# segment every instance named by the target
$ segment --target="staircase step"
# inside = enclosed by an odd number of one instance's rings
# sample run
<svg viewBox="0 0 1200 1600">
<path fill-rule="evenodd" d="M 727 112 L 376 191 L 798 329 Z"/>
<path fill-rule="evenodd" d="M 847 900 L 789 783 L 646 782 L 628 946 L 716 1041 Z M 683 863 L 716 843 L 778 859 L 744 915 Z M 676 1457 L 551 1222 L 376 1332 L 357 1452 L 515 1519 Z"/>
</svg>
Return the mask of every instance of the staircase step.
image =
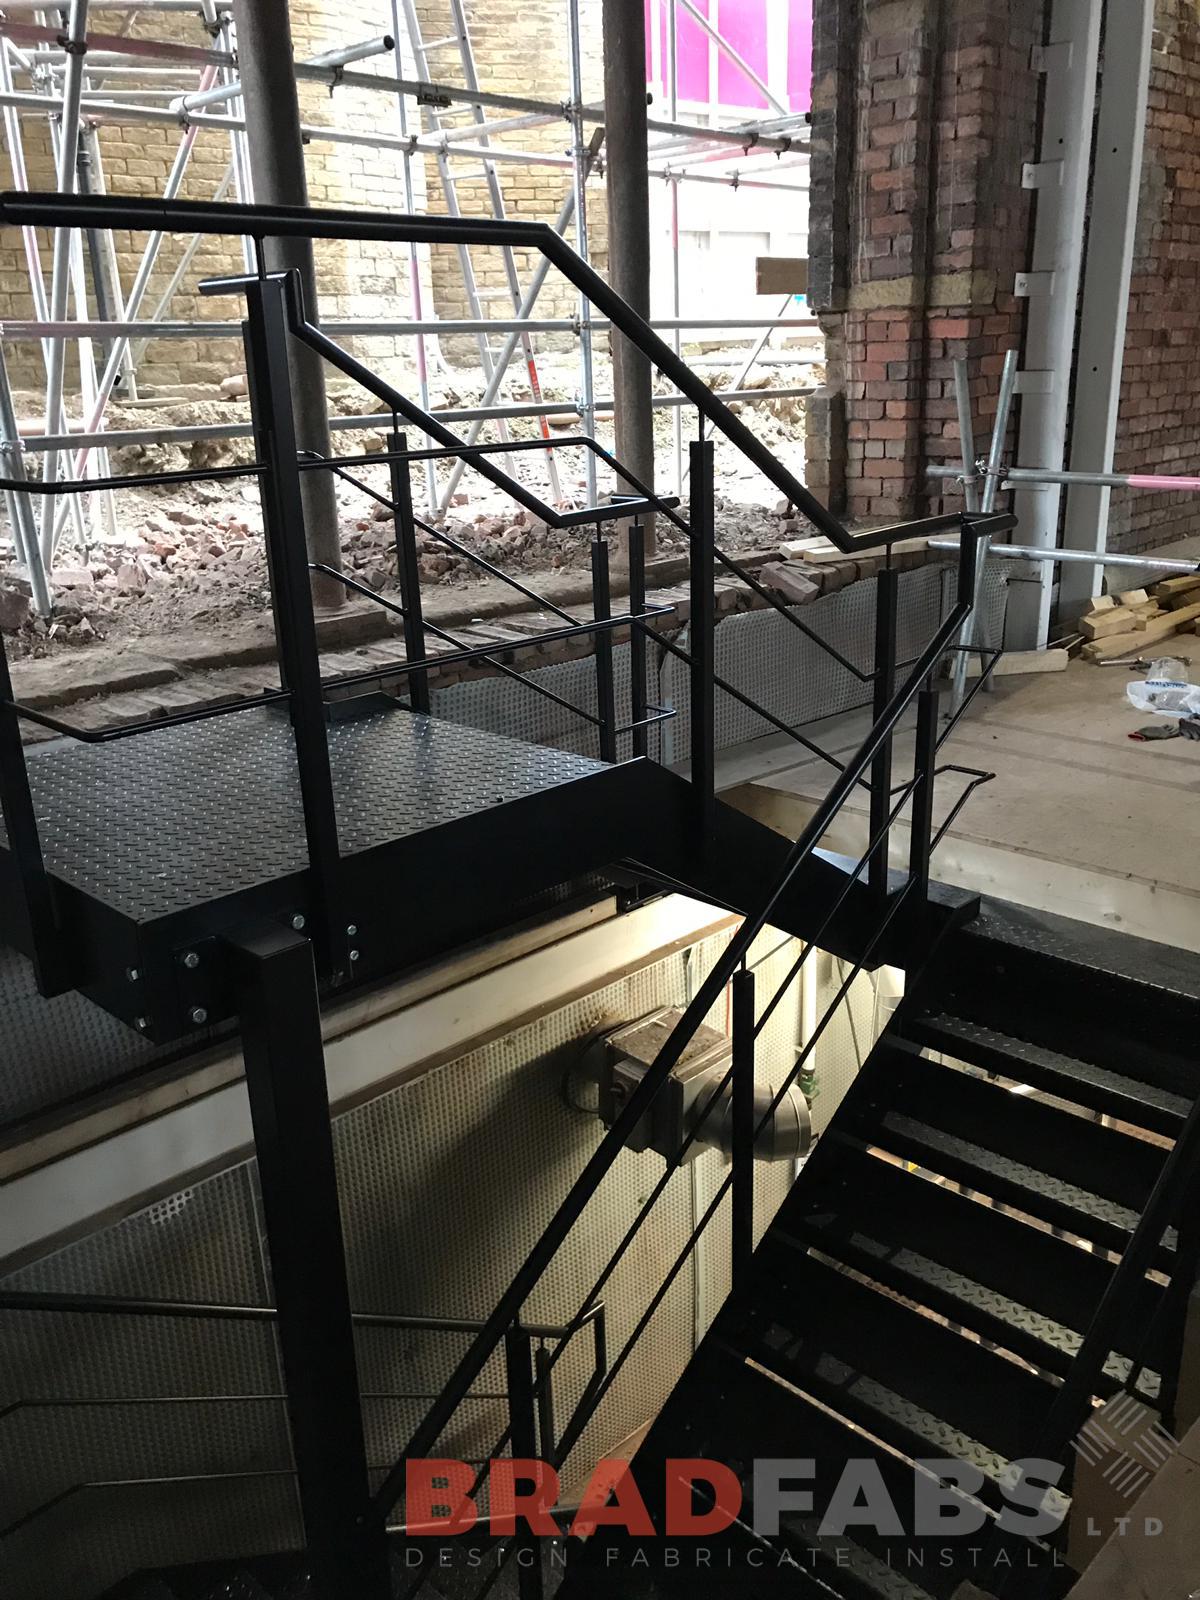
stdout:
<svg viewBox="0 0 1200 1600">
<path fill-rule="evenodd" d="M 647 1442 L 665 1445 L 663 1464 L 670 1453 L 737 1464 L 745 1496 L 744 1518 L 755 1525 L 753 1462 L 764 1459 L 812 1461 L 812 1473 L 794 1487 L 811 1489 L 813 1510 L 783 1510 L 773 1544 L 784 1543 L 799 1564 L 829 1582 L 853 1576 L 866 1594 L 926 1595 L 951 1600 L 965 1572 L 946 1564 L 947 1538 L 917 1534 L 916 1496 L 918 1476 L 928 1483 L 928 1474 L 872 1442 L 844 1420 L 806 1399 L 768 1374 L 711 1347 L 670 1405 L 670 1425 Z M 820 1533 L 821 1524 L 848 1463 L 868 1462 L 882 1484 L 905 1532 L 897 1534 L 856 1521 L 844 1534 Z M 1016 1550 L 1053 1565 L 1049 1551 L 1025 1541 L 1008 1540 L 1005 1546 Z M 967 1497 L 950 1492 L 964 1513 L 970 1508 Z M 965 1543 L 981 1545 L 989 1526 Z"/>
<path fill-rule="evenodd" d="M 926 1180 L 868 1152 L 847 1137 L 830 1132 L 825 1139 L 836 1144 L 836 1159 L 825 1161 L 817 1184 L 796 1186 L 778 1214 L 773 1228 L 866 1274 L 1056 1376 L 1065 1377 L 1114 1269 L 1106 1259 L 941 1183 Z M 1131 1349 L 1155 1370 L 1159 1352 L 1157 1344 L 1142 1352 L 1137 1340 L 1151 1326 L 1162 1298 L 1161 1286 L 1145 1278 L 1126 1326 Z M 1104 1395 L 1112 1394 L 1127 1380 L 1131 1361 L 1116 1353 L 1107 1365 Z M 1144 1372 L 1141 1387 L 1149 1400 L 1157 1394 L 1157 1375 Z"/>
<path fill-rule="evenodd" d="M 1127 1244 L 1165 1159 L 1163 1148 L 970 1074 L 926 1060 L 909 1047 L 884 1045 L 875 1051 L 871 1071 L 875 1093 L 868 1096 L 857 1126 L 847 1129 L 864 1140 L 1021 1209 L 1047 1223 L 1121 1252 Z"/>
<path fill-rule="evenodd" d="M 1055 1384 L 809 1254 L 772 1232 L 757 1252 L 753 1305 L 731 1305 L 716 1324 L 723 1341 L 910 1457 L 947 1456 L 974 1463 L 994 1485 L 1009 1462 L 1035 1450 L 1041 1425 L 1058 1389 Z"/>
<path fill-rule="evenodd" d="M 926 1047 L 1022 1083 L 1027 1083 L 1072 1102 L 1132 1124 L 1172 1136 L 1179 1132 L 1190 1108 L 1190 1100 L 1163 1087 L 1009 1035 L 980 1023 L 942 1012 L 905 1018 L 901 1026 L 904 1036 Z"/>
<path fill-rule="evenodd" d="M 684 1552 L 679 1572 L 657 1572 L 655 1587 L 626 1587 L 636 1549 L 653 1570 L 661 1561 L 653 1543 L 602 1530 L 580 1551 L 579 1566 L 606 1579 L 607 1589 L 576 1587 L 574 1573 L 562 1592 L 564 1600 L 611 1592 L 618 1573 L 621 1594 L 683 1596 L 776 1593 L 759 1585 L 786 1577 L 780 1592 L 795 1596 L 835 1593 L 842 1600 L 949 1600 L 958 1581 L 928 1554 L 907 1559 L 907 1548 L 923 1542 L 855 1527 L 841 1535 L 821 1534 L 820 1521 L 847 1461 L 879 1457 L 880 1472 L 903 1525 L 913 1527 L 913 1468 L 881 1450 L 845 1424 L 822 1411 L 709 1338 L 639 1449 L 633 1470 L 655 1526 L 664 1527 L 663 1488 L 668 1460 L 686 1458 L 720 1461 L 737 1472 L 744 1494 L 739 1520 L 748 1526 L 701 1541 L 715 1548 L 709 1574 L 687 1560 L 688 1542 L 665 1540 Z M 815 1467 L 802 1486 L 812 1494 L 813 1511 L 781 1511 L 779 1532 L 755 1537 L 754 1481 L 756 1460 L 812 1460 Z M 939 1581 L 929 1584 L 926 1569 L 933 1568 Z"/>
<path fill-rule="evenodd" d="M 926 996 L 932 1007 L 984 1025 L 1191 1100 L 1200 1092 L 1200 1073 L 1194 1045 L 1200 1013 L 1200 958 L 1193 953 L 1047 913 L 987 899 L 980 915 L 948 952 L 948 961 L 931 974 Z"/>
</svg>

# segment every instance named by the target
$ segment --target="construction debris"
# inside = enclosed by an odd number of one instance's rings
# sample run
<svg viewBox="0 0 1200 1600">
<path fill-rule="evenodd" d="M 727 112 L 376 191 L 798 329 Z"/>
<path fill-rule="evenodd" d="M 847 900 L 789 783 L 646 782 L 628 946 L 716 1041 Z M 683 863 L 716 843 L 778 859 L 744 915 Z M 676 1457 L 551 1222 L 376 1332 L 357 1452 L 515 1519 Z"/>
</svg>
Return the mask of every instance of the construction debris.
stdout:
<svg viewBox="0 0 1200 1600">
<path fill-rule="evenodd" d="M 762 568 L 759 575 L 763 584 L 790 604 L 804 604 L 817 597 L 821 592 L 821 585 L 805 574 L 804 566 L 799 562 L 771 562 Z"/>
<path fill-rule="evenodd" d="M 1193 575 L 1184 575 L 1162 580 L 1152 586 L 1151 594 L 1165 606 L 1173 608 L 1178 605 L 1189 603 L 1181 597 L 1197 594 L 1200 590 L 1200 571 Z"/>
</svg>

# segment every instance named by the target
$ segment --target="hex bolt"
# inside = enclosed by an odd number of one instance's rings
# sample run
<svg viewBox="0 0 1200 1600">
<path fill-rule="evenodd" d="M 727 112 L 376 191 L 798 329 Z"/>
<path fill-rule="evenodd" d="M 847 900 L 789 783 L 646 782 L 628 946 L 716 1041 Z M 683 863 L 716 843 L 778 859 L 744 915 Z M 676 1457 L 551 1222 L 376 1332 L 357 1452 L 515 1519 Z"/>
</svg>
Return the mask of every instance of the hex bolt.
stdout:
<svg viewBox="0 0 1200 1600">
<path fill-rule="evenodd" d="M 292 916 L 290 924 L 293 930 L 298 932 L 303 930 L 306 925 L 306 918 L 301 914 L 298 913 Z"/>
<path fill-rule="evenodd" d="M 196 1007 L 190 1013 L 190 1020 L 195 1026 L 200 1026 L 207 1022 L 208 1018 L 208 1014 L 206 1009 L 202 1007 Z"/>
<path fill-rule="evenodd" d="M 187 951 L 181 959 L 183 967 L 188 970 L 196 970 L 200 965 L 200 958 L 197 952 L 193 951 Z"/>
<path fill-rule="evenodd" d="M 136 1029 L 143 1032 L 148 1030 L 149 1024 L 147 1017 L 142 1016 L 134 1019 L 134 1025 Z"/>
<path fill-rule="evenodd" d="M 138 968 L 134 967 L 129 967 L 126 972 L 127 981 L 131 983 L 137 983 L 140 979 L 140 972 Z"/>
</svg>

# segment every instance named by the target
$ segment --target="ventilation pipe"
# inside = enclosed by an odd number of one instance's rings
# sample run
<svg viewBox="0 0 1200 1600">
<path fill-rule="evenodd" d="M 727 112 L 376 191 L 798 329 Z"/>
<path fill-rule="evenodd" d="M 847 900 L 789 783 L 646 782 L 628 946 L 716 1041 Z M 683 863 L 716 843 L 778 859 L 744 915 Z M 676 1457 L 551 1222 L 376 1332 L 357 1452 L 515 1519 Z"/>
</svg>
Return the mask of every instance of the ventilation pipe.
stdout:
<svg viewBox="0 0 1200 1600">
<path fill-rule="evenodd" d="M 719 1088 L 731 1062 L 731 1040 L 710 1027 L 700 1027 L 657 1098 L 631 1135 L 629 1149 L 652 1150 L 673 1163 L 685 1140 L 692 1136 L 684 1160 L 694 1159 L 702 1149 L 716 1149 L 729 1156 L 732 1150 L 732 1083 Z M 602 1040 L 603 1056 L 597 1063 L 600 1117 L 611 1127 L 651 1066 L 683 1013 L 676 1009 L 666 1009 L 616 1029 Z M 791 1086 L 774 1111 L 770 1110 L 777 1089 L 768 1083 L 755 1084 L 755 1125 L 763 1124 L 754 1147 L 757 1161 L 795 1161 L 807 1152 L 812 1141 L 809 1103 L 800 1089 Z"/>
</svg>

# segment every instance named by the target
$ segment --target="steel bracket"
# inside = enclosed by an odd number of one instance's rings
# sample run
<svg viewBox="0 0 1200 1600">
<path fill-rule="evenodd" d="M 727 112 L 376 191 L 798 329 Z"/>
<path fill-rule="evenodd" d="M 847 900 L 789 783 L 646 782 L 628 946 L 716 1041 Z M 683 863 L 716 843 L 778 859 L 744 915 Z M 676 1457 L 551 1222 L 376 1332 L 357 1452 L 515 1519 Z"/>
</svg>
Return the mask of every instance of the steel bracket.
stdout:
<svg viewBox="0 0 1200 1600">
<path fill-rule="evenodd" d="M 1072 41 L 1067 40 L 1034 46 L 1031 51 L 1030 64 L 1033 71 L 1039 73 L 1061 72 L 1067 70 L 1072 63 L 1074 46 Z"/>
<path fill-rule="evenodd" d="M 1024 271 L 1014 275 L 1014 295 L 1018 298 L 1029 298 L 1036 295 L 1049 295 L 1053 293 L 1056 274 L 1051 270 L 1046 271 Z"/>
<path fill-rule="evenodd" d="M 1035 190 L 1043 188 L 1061 186 L 1063 173 L 1063 162 L 1059 160 L 1024 163 L 1022 167 L 1022 188 L 1028 190 Z"/>
<path fill-rule="evenodd" d="M 1018 371 L 1015 382 L 1014 393 L 1022 395 L 1045 395 L 1054 392 L 1056 375 L 1052 370 L 1034 370 Z"/>
</svg>

